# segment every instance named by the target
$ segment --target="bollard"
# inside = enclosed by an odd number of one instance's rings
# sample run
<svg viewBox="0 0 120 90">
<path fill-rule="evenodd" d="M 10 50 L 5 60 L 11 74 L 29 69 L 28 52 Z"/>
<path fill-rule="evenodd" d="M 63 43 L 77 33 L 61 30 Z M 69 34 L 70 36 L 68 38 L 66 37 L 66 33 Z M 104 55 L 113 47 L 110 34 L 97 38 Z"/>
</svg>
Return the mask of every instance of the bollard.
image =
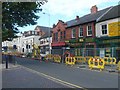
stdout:
<svg viewBox="0 0 120 90">
<path fill-rule="evenodd" d="M 5 55 L 6 61 L 6 69 L 8 69 L 8 57 L 9 56 Z"/>
</svg>

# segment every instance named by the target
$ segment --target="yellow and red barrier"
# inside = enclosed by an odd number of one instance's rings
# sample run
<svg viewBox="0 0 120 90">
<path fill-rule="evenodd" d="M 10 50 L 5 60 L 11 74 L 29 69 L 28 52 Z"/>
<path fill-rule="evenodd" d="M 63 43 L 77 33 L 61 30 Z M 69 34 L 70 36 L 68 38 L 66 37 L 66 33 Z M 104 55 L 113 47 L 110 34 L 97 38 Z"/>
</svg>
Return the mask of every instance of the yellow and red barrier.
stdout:
<svg viewBox="0 0 120 90">
<path fill-rule="evenodd" d="M 105 64 L 105 61 L 101 58 L 90 58 L 88 61 L 89 68 L 91 69 L 95 68 L 100 69 L 100 71 L 104 69 L 105 67 L 104 68 Z"/>
<path fill-rule="evenodd" d="M 112 57 L 105 57 L 103 58 L 105 62 L 105 65 L 115 65 L 116 63 L 116 58 Z"/>
<path fill-rule="evenodd" d="M 59 55 L 54 55 L 53 57 L 53 61 L 59 63 L 61 62 L 61 56 Z"/>
<path fill-rule="evenodd" d="M 76 61 L 75 57 L 66 57 L 65 61 L 66 65 L 74 65 Z"/>
</svg>

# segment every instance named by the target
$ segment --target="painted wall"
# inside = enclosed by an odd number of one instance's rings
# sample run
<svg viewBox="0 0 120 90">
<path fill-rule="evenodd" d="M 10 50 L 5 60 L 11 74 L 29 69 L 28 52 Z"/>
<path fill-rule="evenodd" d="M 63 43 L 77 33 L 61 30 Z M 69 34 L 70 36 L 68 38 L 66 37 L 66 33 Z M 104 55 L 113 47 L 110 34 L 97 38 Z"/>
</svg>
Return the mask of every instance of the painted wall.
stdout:
<svg viewBox="0 0 120 90">
<path fill-rule="evenodd" d="M 96 24 L 96 37 L 109 36 L 117 36 L 116 32 L 118 32 L 118 27 L 116 27 L 116 22 L 118 22 L 118 18 L 114 19 L 108 20 L 101 22 L 100 22 Z M 108 29 L 107 33 L 108 31 L 107 35 L 102 35 L 102 30 L 101 32 L 102 28 L 101 30 L 101 25 L 105 25 L 103 24 L 107 24 L 107 31 Z M 114 27 L 114 25 L 115 25 L 115 26 Z"/>
</svg>

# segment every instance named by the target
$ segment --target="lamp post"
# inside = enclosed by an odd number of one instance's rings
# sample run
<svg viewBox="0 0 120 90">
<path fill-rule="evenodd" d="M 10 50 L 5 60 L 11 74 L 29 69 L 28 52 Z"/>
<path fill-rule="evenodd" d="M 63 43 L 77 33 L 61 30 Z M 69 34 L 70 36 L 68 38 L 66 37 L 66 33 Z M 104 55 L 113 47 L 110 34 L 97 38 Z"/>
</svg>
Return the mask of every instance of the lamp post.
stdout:
<svg viewBox="0 0 120 90">
<path fill-rule="evenodd" d="M 51 32 L 50 27 L 50 14 L 48 13 L 43 12 L 43 14 L 44 14 L 48 15 L 49 19 L 48 21 L 49 23 L 49 29 L 48 33 L 49 37 L 49 54 L 51 54 L 50 43 L 51 39 L 50 41 L 50 30 Z"/>
</svg>

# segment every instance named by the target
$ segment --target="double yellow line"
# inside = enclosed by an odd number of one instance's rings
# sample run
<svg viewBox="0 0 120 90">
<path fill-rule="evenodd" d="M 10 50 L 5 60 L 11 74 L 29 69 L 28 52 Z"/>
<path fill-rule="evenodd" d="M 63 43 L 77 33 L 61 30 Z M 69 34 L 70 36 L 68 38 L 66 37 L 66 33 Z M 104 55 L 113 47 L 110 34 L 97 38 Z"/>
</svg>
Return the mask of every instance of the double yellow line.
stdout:
<svg viewBox="0 0 120 90">
<path fill-rule="evenodd" d="M 83 90 L 88 90 L 80 86 L 67 82 L 53 77 L 43 73 L 33 70 L 24 66 L 21 66 L 24 68 L 30 71 L 31 72 L 35 73 L 43 77 L 48 79 L 57 83 L 59 83 L 63 85 L 68 87 L 69 88 L 80 88 L 80 90 L 82 89 Z"/>
</svg>

